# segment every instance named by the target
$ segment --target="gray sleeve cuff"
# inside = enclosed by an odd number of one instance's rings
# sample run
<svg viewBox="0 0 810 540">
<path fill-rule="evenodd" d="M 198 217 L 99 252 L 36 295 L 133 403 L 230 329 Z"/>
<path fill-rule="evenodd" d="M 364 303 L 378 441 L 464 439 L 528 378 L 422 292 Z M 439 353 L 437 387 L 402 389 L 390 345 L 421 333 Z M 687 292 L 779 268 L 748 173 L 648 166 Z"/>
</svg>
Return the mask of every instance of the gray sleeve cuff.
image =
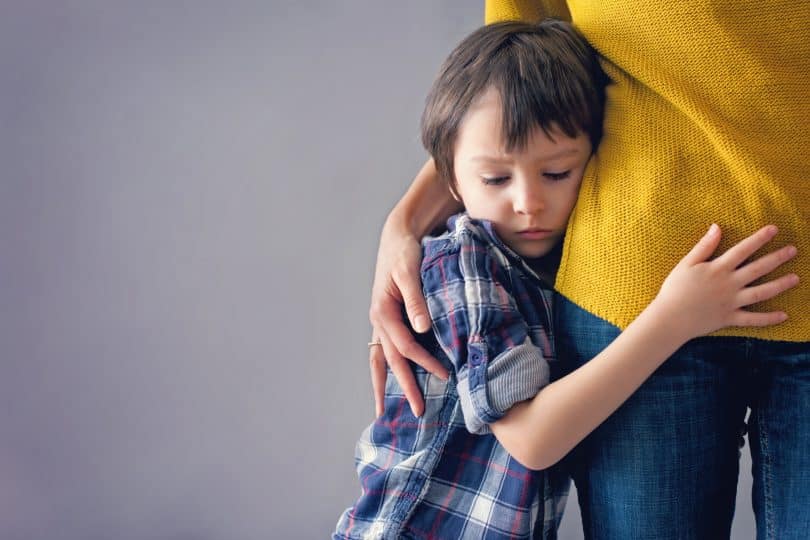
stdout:
<svg viewBox="0 0 810 540">
<path fill-rule="evenodd" d="M 534 397 L 549 381 L 549 365 L 540 348 L 536 346 L 527 338 L 524 343 L 516 347 L 509 349 L 487 363 L 467 370 L 467 376 L 458 381 L 458 392 L 466 427 L 472 434 L 483 434 L 491 432 L 488 425 L 502 418 L 507 410 L 517 403 Z M 470 388 L 470 378 L 476 379 L 475 369 L 485 369 L 485 384 L 473 384 L 472 392 Z"/>
</svg>

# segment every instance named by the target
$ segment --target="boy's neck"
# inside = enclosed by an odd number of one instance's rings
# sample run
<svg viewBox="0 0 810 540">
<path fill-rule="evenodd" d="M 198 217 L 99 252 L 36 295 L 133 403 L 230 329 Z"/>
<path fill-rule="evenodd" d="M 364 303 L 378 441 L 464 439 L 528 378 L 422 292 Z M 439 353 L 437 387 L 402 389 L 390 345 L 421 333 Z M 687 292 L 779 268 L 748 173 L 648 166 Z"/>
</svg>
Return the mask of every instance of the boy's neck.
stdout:
<svg viewBox="0 0 810 540">
<path fill-rule="evenodd" d="M 561 239 L 549 253 L 537 258 L 531 258 L 525 257 L 523 258 L 532 270 L 551 288 L 553 288 L 561 259 L 563 242 Z"/>
</svg>

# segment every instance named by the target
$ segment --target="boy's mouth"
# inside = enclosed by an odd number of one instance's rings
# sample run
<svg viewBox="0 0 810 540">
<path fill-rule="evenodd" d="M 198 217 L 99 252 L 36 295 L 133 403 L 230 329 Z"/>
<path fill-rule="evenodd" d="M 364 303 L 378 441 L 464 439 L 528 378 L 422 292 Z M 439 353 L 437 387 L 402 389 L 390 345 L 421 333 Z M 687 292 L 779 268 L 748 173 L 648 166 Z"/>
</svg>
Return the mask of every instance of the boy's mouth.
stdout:
<svg viewBox="0 0 810 540">
<path fill-rule="evenodd" d="M 528 228 L 517 232 L 518 235 L 524 238 L 529 239 L 541 239 L 546 238 L 552 235 L 553 231 L 549 229 L 533 228 Z"/>
</svg>

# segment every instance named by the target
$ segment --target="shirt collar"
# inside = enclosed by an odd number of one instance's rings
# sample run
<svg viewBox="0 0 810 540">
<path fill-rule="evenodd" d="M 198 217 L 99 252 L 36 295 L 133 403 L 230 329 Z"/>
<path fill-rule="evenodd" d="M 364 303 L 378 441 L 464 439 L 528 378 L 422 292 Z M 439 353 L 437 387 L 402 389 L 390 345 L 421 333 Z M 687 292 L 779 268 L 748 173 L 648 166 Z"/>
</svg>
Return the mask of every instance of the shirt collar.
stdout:
<svg viewBox="0 0 810 540">
<path fill-rule="evenodd" d="M 548 286 L 544 280 L 535 272 L 523 257 L 518 254 L 501 240 L 495 231 L 494 226 L 489 220 L 471 218 L 466 212 L 461 212 L 450 217 L 447 221 L 447 227 L 449 231 L 455 231 L 459 220 L 463 220 L 463 224 L 468 226 L 483 236 L 485 240 L 497 247 L 510 262 L 512 264 L 520 268 L 528 275 L 544 287 Z"/>
</svg>

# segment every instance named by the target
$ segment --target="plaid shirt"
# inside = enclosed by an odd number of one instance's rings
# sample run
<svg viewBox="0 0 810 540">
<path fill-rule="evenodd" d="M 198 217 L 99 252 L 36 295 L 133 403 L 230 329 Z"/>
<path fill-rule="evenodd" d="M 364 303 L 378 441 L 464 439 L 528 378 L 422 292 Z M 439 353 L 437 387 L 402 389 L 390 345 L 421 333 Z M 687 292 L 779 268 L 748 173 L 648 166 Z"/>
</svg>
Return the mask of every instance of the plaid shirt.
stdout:
<svg viewBox="0 0 810 540">
<path fill-rule="evenodd" d="M 491 433 L 488 424 L 499 420 L 512 405 L 534 396 L 549 380 L 549 362 L 554 358 L 551 327 L 551 293 L 526 263 L 496 237 L 490 223 L 459 214 L 448 221 L 449 233 L 423 241 L 422 284 L 433 324 L 433 333 L 419 336 L 420 343 L 450 369 L 450 381 L 444 382 L 415 365 L 414 372 L 426 399 L 424 416 L 415 418 L 397 381 L 390 373 L 385 387 L 385 413 L 363 432 L 356 449 L 356 463 L 362 487 L 359 500 L 342 514 L 332 539 L 554 539 L 569 487 L 568 477 L 555 467 L 542 471 L 529 470 L 512 458 Z"/>
</svg>

